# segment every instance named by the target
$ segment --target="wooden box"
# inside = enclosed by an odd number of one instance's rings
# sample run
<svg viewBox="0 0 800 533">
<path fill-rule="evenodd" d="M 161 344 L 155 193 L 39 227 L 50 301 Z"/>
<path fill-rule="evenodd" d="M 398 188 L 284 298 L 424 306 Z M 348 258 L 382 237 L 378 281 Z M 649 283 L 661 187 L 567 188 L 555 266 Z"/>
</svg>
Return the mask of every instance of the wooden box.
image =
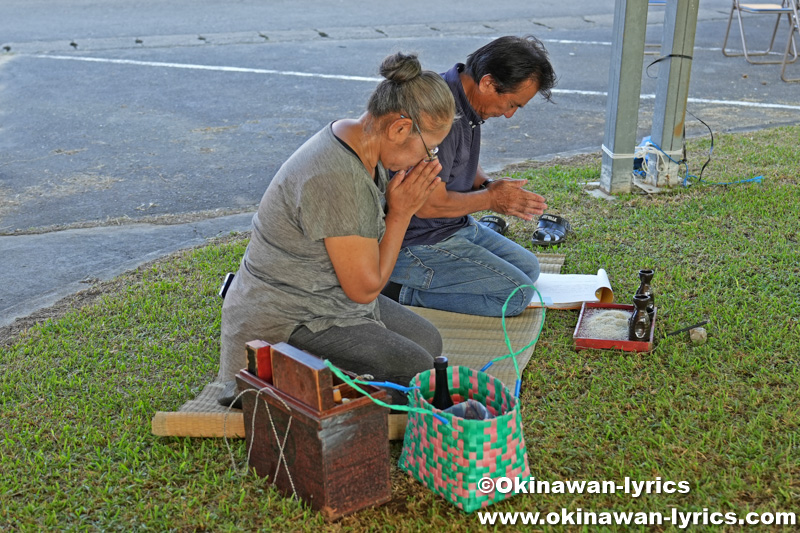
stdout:
<svg viewBox="0 0 800 533">
<path fill-rule="evenodd" d="M 338 380 L 320 360 L 307 354 L 297 361 L 292 357 L 285 357 L 283 370 L 273 367 L 274 386 L 243 370 L 236 375 L 239 391 L 254 389 L 258 392 L 242 395 L 245 432 L 248 449 L 252 446 L 249 463 L 258 475 L 268 477 L 281 492 L 289 496 L 293 493 L 331 521 L 364 508 L 384 503 L 391 499 L 390 465 L 387 410 Z M 315 383 L 305 384 L 301 392 L 308 402 L 319 391 L 332 394 L 332 389 L 327 389 L 326 382 L 339 389 L 348 402 L 336 403 L 330 398 L 330 406 L 320 410 L 278 388 L 280 372 L 315 378 Z M 273 363 L 289 352 L 297 356 L 286 344 L 273 345 Z M 379 388 L 364 386 L 376 398 L 387 401 L 387 393 Z"/>
<path fill-rule="evenodd" d="M 634 305 L 605 303 L 597 302 L 584 302 L 582 306 L 580 315 L 573 335 L 574 345 L 577 352 L 583 349 L 617 349 L 625 351 L 638 352 L 650 352 L 654 345 L 654 334 L 657 311 L 655 307 L 651 323 L 648 341 L 614 340 L 582 337 L 581 331 L 585 317 L 593 310 L 598 309 L 618 309 L 627 311 L 633 313 L 634 309 Z"/>
</svg>

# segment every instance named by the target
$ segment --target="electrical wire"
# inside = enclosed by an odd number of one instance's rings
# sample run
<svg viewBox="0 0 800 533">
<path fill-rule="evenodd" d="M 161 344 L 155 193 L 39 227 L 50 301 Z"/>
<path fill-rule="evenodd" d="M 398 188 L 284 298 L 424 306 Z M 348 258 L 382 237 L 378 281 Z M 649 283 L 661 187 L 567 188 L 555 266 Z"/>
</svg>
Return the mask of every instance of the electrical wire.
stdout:
<svg viewBox="0 0 800 533">
<path fill-rule="evenodd" d="M 658 58 L 653 61 L 645 68 L 645 72 L 650 79 L 657 78 L 657 76 L 652 76 L 649 71 L 650 67 L 664 60 L 674 58 L 678 58 L 690 60 L 694 60 L 692 56 L 681 54 L 667 54 L 669 55 L 662 56 Z"/>
<path fill-rule="evenodd" d="M 707 159 L 701 168 L 698 178 L 699 181 L 702 181 L 702 176 L 704 171 L 709 163 L 711 162 L 714 145 L 714 135 L 712 130 L 710 126 L 705 122 L 687 109 L 687 112 L 693 117 L 701 123 L 708 129 L 710 136 L 710 145 Z M 684 139 L 686 138 L 685 133 L 685 123 L 684 126 Z"/>
<path fill-rule="evenodd" d="M 698 179 L 697 183 L 701 183 L 709 185 L 730 185 L 748 183 L 753 182 L 758 183 L 762 183 L 763 177 L 762 175 L 757 176 L 752 178 L 729 182 L 713 182 L 706 180 L 702 180 L 697 176 L 690 174 L 688 168 L 688 164 L 686 160 L 676 161 L 665 152 L 655 143 L 649 142 L 650 144 L 668 159 L 679 166 L 684 165 L 686 174 L 682 185 L 687 186 L 689 178 Z"/>
<path fill-rule="evenodd" d="M 707 159 L 703 164 L 698 175 L 696 176 L 689 173 L 685 142 L 686 136 L 684 122 L 683 135 L 684 142 L 683 149 L 684 158 L 678 162 L 656 144 L 649 141 L 641 147 L 637 147 L 637 158 L 639 153 L 643 154 L 642 158 L 653 151 L 648 149 L 648 146 L 652 146 L 657 152 L 660 158 L 662 154 L 669 160 L 678 165 L 679 169 L 682 164 L 685 169 L 684 179 L 681 184 L 685 187 L 692 185 L 689 179 L 695 179 L 697 183 L 701 183 L 711 185 L 729 185 L 753 182 L 757 183 L 761 183 L 764 177 L 760 175 L 752 178 L 729 182 L 714 182 L 703 179 L 703 174 L 710 163 L 712 159 L 714 144 L 714 138 L 713 131 L 708 124 L 688 110 L 685 111 L 705 126 L 709 130 L 710 138 L 710 146 Z M 649 71 L 652 66 L 667 59 L 677 58 L 693 60 L 692 56 L 680 54 L 669 54 L 660 57 L 651 62 L 645 69 L 646 75 L 650 78 L 655 78 L 658 76 L 652 76 Z M 648 172 L 634 169 L 634 173 L 641 177 L 646 178 Z"/>
</svg>

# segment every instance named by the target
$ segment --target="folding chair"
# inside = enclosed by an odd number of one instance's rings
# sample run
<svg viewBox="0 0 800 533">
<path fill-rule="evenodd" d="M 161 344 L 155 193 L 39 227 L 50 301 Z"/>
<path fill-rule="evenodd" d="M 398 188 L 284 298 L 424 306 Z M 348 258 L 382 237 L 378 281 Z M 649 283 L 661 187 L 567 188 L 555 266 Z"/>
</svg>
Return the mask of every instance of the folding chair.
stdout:
<svg viewBox="0 0 800 533">
<path fill-rule="evenodd" d="M 791 22 L 792 25 L 786 47 L 783 59 L 781 75 L 781 79 L 786 82 L 795 82 L 800 81 L 800 77 L 796 78 L 787 78 L 785 74 L 787 64 L 792 63 L 797 57 L 797 49 L 794 50 L 794 58 L 792 61 L 788 61 L 790 45 L 794 45 L 794 33 L 797 32 L 800 36 L 800 0 L 790 0 L 790 6 L 792 7 Z"/>
<path fill-rule="evenodd" d="M 723 56 L 736 57 L 744 56 L 747 61 L 752 64 L 787 64 L 788 49 L 791 47 L 793 54 L 790 63 L 794 62 L 799 57 L 794 37 L 795 26 L 796 22 L 793 18 L 796 11 L 796 0 L 781 0 L 781 3 L 743 3 L 738 0 L 733 0 L 722 49 Z M 742 13 L 777 16 L 768 49 L 760 51 L 750 51 L 747 46 Z M 750 58 L 780 53 L 772 51 L 781 19 L 785 15 L 791 27 L 787 47 L 787 52 L 782 59 L 770 60 L 754 60 Z M 728 38 L 735 11 L 737 16 L 743 48 L 742 53 L 728 53 L 727 48 Z"/>
</svg>

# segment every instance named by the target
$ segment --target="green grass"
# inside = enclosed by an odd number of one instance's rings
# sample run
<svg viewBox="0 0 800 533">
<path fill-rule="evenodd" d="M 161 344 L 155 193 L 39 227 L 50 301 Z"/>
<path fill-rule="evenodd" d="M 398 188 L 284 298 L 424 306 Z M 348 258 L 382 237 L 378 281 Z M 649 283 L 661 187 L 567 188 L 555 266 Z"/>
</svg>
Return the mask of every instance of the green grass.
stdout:
<svg viewBox="0 0 800 533">
<path fill-rule="evenodd" d="M 654 286 L 658 315 L 656 348 L 649 354 L 589 350 L 574 352 L 571 336 L 579 314 L 574 311 L 549 311 L 542 336 L 523 375 L 522 398 L 524 426 L 532 476 L 545 480 L 687 480 L 692 488 L 688 494 L 632 496 L 583 494 L 518 495 L 490 509 L 501 511 L 559 511 L 561 507 L 598 511 L 736 511 L 798 511 L 800 500 L 800 257 L 798 249 L 800 190 L 800 128 L 795 127 L 719 137 L 705 179 L 724 182 L 764 175 L 764 183 L 721 186 L 699 184 L 658 195 L 626 194 L 609 203 L 584 193 L 582 182 L 599 180 L 599 162 L 580 167 L 553 165 L 519 174 L 548 199 L 551 211 L 567 216 L 576 231 L 555 251 L 566 254 L 564 274 L 607 270 L 619 302 L 627 302 L 638 284 L 637 269 L 656 268 Z M 464 531 L 479 528 L 477 515 L 464 515 L 392 466 L 393 502 L 329 524 L 301 503 L 280 496 L 266 481 L 243 474 L 247 455 L 243 441 L 231 442 L 237 472 L 222 439 L 159 438 L 150 434 L 150 419 L 157 410 L 173 410 L 198 393 L 217 371 L 221 303 L 215 292 L 224 273 L 235 269 L 246 244 L 245 236 L 233 237 L 151 264 L 101 287 L 103 295 L 57 318 L 32 327 L 0 349 L 0 530 L 313 531 L 325 530 Z M 665 333 L 708 318 L 708 343 L 694 346 L 686 334 L 664 337 Z M 533 225 L 516 221 L 511 228 L 513 238 L 526 245 Z M 708 141 L 690 142 L 690 161 L 703 163 Z M 396 464 L 401 443 L 391 444 L 392 461 Z"/>
</svg>

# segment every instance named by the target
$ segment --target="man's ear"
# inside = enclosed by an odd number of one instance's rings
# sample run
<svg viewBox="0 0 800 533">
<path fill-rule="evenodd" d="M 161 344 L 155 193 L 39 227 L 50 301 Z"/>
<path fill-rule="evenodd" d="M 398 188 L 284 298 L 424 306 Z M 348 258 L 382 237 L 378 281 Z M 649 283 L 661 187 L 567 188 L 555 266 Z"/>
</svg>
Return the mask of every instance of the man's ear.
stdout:
<svg viewBox="0 0 800 533">
<path fill-rule="evenodd" d="M 497 85 L 496 81 L 491 74 L 485 74 L 480 80 L 478 84 L 479 89 L 481 93 L 493 94 L 497 93 Z"/>
</svg>

